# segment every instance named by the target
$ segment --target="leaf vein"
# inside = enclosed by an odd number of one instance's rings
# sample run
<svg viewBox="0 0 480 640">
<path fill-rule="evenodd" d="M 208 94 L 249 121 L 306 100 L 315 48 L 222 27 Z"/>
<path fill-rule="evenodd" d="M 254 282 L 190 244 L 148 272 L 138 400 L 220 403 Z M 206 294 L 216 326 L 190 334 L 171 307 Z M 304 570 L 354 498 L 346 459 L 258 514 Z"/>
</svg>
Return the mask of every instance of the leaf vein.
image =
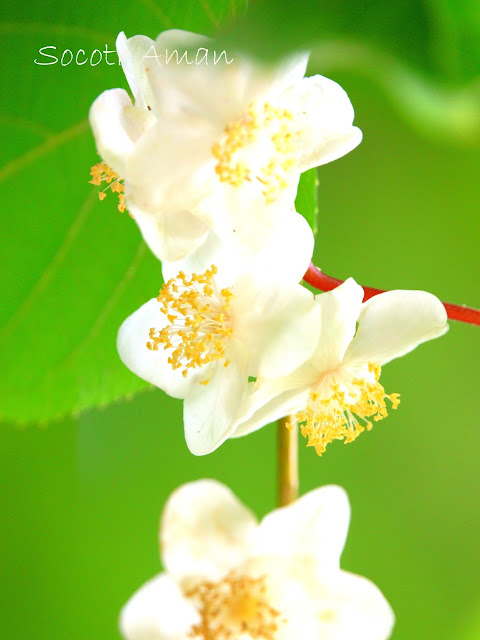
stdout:
<svg viewBox="0 0 480 640">
<path fill-rule="evenodd" d="M 12 160 L 0 168 L 0 184 L 22 169 L 46 154 L 56 149 L 86 131 L 88 127 L 88 122 L 84 120 L 61 132 L 52 136 L 37 146 L 31 149 L 21 156 Z"/>
<path fill-rule="evenodd" d="M 74 241 L 86 220 L 92 208 L 96 193 L 91 191 L 77 212 L 70 227 L 57 251 L 48 266 L 42 273 L 35 285 L 0 331 L 1 341 L 5 340 L 30 311 L 38 298 L 46 288 L 65 259 L 72 246 Z"/>
</svg>

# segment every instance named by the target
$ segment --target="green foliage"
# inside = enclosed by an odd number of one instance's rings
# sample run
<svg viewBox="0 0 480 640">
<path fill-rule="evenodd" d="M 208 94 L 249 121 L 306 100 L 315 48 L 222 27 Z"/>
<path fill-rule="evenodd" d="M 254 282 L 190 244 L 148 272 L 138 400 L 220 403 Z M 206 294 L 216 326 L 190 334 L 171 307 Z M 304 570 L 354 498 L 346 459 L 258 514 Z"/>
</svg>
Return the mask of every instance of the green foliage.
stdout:
<svg viewBox="0 0 480 640">
<path fill-rule="evenodd" d="M 477 594 L 477 599 L 474 603 L 474 607 L 470 613 L 466 618 L 461 628 L 465 630 L 458 633 L 460 640 L 480 640 L 480 601 Z"/>
<path fill-rule="evenodd" d="M 121 0 L 105 10 L 92 0 L 76 3 L 49 2 L 3 3 L 0 31 L 3 47 L 0 74 L 3 90 L 0 96 L 0 180 L 4 218 L 1 274 L 4 294 L 0 311 L 0 355 L 5 379 L 0 391 L 0 417 L 14 422 L 45 421 L 134 394 L 147 385 L 122 366 L 114 349 L 116 330 L 124 318 L 158 291 L 162 281 L 159 265 L 146 248 L 133 221 L 117 211 L 112 194 L 101 204 L 88 181 L 89 167 L 98 161 L 86 118 L 91 101 L 104 89 L 127 85 L 118 64 L 66 64 L 38 65 L 34 61 L 47 61 L 38 51 L 48 45 L 59 60 L 64 50 L 83 50 L 88 59 L 94 49 L 113 51 L 116 33 L 156 35 L 165 28 L 182 28 L 213 35 L 220 30 L 229 44 L 272 57 L 315 44 L 313 63 L 325 74 L 331 69 L 352 69 L 376 77 L 401 108 L 411 124 L 475 143 L 480 140 L 480 122 L 478 94 L 480 12 L 477 2 L 446 0 L 431 3 L 345 0 L 332 4 L 301 0 L 293 4 L 284 0 L 260 0 L 246 15 L 247 0 L 138 0 Z M 316 230 L 315 171 L 302 175 L 296 205 Z M 229 25 L 232 15 L 238 19 L 238 26 Z M 448 85 L 459 86 L 453 94 Z"/>
<path fill-rule="evenodd" d="M 88 58 L 94 49 L 113 50 L 116 34 L 123 29 L 129 36 L 139 32 L 153 37 L 170 26 L 211 34 L 235 12 L 244 12 L 244 1 L 210 0 L 201 3 L 194 0 L 158 3 L 153 0 L 143 0 L 134 6 L 127 0 L 121 0 L 105 10 L 92 0 L 76 4 L 55 1 L 46 3 L 17 3 L 1 7 L 5 21 L 0 24 L 2 43 L 1 85 L 5 88 L 0 97 L 0 164 L 3 216 L 2 304 L 0 310 L 0 346 L 3 380 L 0 390 L 0 417 L 10 421 L 45 421 L 90 407 L 105 405 L 120 397 L 130 395 L 148 386 L 122 366 L 116 353 L 115 338 L 118 325 L 143 302 L 156 295 L 161 284 L 160 264 L 148 252 L 132 219 L 118 212 L 113 194 L 100 204 L 94 187 L 88 184 L 90 167 L 99 160 L 86 119 L 90 104 L 102 90 L 126 84 L 114 53 L 109 57 L 115 64 L 82 65 L 35 65 L 34 60 L 52 62 L 38 51 L 45 46 L 57 47 L 45 52 L 60 58 L 65 48 L 75 53 L 82 48 Z"/>
<path fill-rule="evenodd" d="M 480 5 L 478 0 L 406 0 L 402 2 L 387 0 L 340 0 L 334 2 L 307 0 L 259 0 L 233 30 L 222 35 L 221 45 L 243 49 L 270 61 L 298 49 L 312 49 L 311 66 L 314 71 L 325 75 L 345 69 L 373 78 L 388 94 L 401 114 L 416 128 L 430 137 L 443 136 L 456 143 L 480 144 Z"/>
<path fill-rule="evenodd" d="M 312 168 L 301 175 L 295 203 L 296 210 L 306 218 L 315 236 L 318 229 L 318 180 L 316 168 Z"/>
</svg>

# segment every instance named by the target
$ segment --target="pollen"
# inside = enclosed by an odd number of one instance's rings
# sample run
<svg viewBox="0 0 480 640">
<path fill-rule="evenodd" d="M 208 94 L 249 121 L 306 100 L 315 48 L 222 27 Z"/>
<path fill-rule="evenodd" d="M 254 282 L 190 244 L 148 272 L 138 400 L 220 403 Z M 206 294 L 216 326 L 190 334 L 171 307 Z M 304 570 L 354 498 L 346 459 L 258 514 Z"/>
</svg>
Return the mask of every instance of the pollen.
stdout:
<svg viewBox="0 0 480 640">
<path fill-rule="evenodd" d="M 160 309 L 168 321 L 167 325 L 159 330 L 151 328 L 149 334 L 149 340 L 146 345 L 149 350 L 156 351 L 161 346 L 170 352 L 168 361 L 174 370 L 181 369 L 184 377 L 188 375 L 189 370 L 198 368 L 216 360 L 224 359 L 224 367 L 231 363 L 226 357 L 226 349 L 227 343 L 233 332 L 231 309 L 232 292 L 227 288 L 219 289 L 215 281 L 217 269 L 213 264 L 205 273 L 188 277 L 182 272 L 164 284 L 157 299 L 160 303 Z M 207 385 L 210 380 L 202 380 L 201 384 Z"/>
<path fill-rule="evenodd" d="M 232 571 L 220 582 L 203 581 L 188 591 L 185 595 L 194 602 L 200 615 L 200 622 L 191 628 L 189 637 L 205 640 L 233 640 L 244 636 L 256 640 L 274 640 L 279 626 L 283 622 L 278 611 L 269 604 L 267 596 L 267 587 L 265 575 L 258 578 L 238 574 Z"/>
<path fill-rule="evenodd" d="M 379 382 L 381 367 L 375 363 L 368 363 L 368 370 L 374 381 L 363 378 L 355 378 L 348 384 L 332 382 L 328 394 L 320 393 L 314 390 L 310 391 L 310 398 L 306 408 L 295 415 L 295 419 L 289 426 L 300 424 L 302 435 L 308 439 L 308 446 L 313 446 L 320 457 L 324 453 L 328 444 L 335 440 L 343 440 L 345 444 L 353 442 L 363 431 L 372 429 L 372 420 L 376 422 L 386 418 L 388 414 L 386 400 L 390 401 L 392 409 L 396 409 L 401 401 L 398 393 L 386 394 L 384 387 Z"/>
<path fill-rule="evenodd" d="M 274 202 L 281 190 L 287 186 L 289 174 L 295 163 L 295 139 L 299 132 L 294 130 L 292 114 L 286 109 L 274 107 L 268 103 L 261 105 L 249 105 L 246 115 L 227 125 L 221 139 L 213 145 L 212 152 L 217 161 L 215 169 L 220 181 L 238 187 L 246 181 L 258 180 L 263 186 L 263 195 L 268 203 Z M 263 165 L 253 167 L 258 150 L 253 146 L 258 142 L 266 144 L 267 156 Z"/>
<path fill-rule="evenodd" d="M 118 173 L 113 170 L 104 162 L 100 162 L 92 167 L 90 173 L 92 179 L 88 182 L 96 186 L 100 186 L 102 182 L 106 182 L 107 186 L 97 195 L 102 202 L 105 198 L 108 190 L 118 194 L 118 210 L 123 213 L 126 209 L 123 180 Z M 132 218 L 133 216 L 129 213 Z"/>
</svg>

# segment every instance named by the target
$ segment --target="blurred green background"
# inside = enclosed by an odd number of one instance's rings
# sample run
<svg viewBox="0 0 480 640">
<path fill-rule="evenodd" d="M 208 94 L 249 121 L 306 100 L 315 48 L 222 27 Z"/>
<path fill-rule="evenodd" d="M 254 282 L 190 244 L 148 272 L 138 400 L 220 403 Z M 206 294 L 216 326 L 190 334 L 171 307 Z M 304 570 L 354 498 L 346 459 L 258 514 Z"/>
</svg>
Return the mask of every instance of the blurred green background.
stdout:
<svg viewBox="0 0 480 640">
<path fill-rule="evenodd" d="M 230 19 L 231 2 L 212 0 L 118 2 L 113 5 L 36 2 L 1 6 L 0 182 L 2 197 L 2 293 L 0 341 L 2 356 L 0 473 L 2 481 L 0 636 L 3 640 L 115 640 L 119 610 L 134 590 L 160 569 L 157 545 L 158 519 L 167 496 L 179 484 L 201 477 L 214 477 L 226 483 L 261 516 L 275 506 L 275 430 L 272 425 L 246 438 L 228 442 L 207 458 L 195 458 L 188 453 L 182 434 L 181 402 L 146 388 L 120 364 L 115 349 L 115 332 L 122 319 L 159 290 L 160 269 L 143 245 L 134 222 L 118 213 L 112 196 L 100 204 L 87 183 L 89 167 L 98 160 L 85 118 L 90 104 L 103 89 L 126 85 L 118 66 L 40 66 L 33 63 L 41 46 L 91 50 L 112 47 L 117 31 L 154 35 L 171 25 L 212 34 Z M 362 3 L 352 2 L 337 25 L 321 2 L 299 2 L 294 10 L 316 20 L 304 37 L 316 46 L 309 73 L 325 73 L 348 91 L 365 138 L 360 147 L 348 156 L 319 170 L 320 217 L 315 262 L 331 275 L 382 288 L 423 288 L 448 301 L 480 306 L 478 276 L 480 264 L 478 56 L 480 9 L 478 2 L 407 2 L 389 13 L 387 3 L 370 3 L 377 21 L 358 20 Z M 322 484 L 339 483 L 348 490 L 352 506 L 352 521 L 342 566 L 373 579 L 389 599 L 398 619 L 393 639 L 472 640 L 480 638 L 479 468 L 480 434 L 478 423 L 480 329 L 453 323 L 448 335 L 387 366 L 381 378 L 388 391 L 402 393 L 401 408 L 350 447 L 335 442 L 321 459 L 301 444 L 301 492 Z M 285 43 L 293 23 L 300 43 L 303 25 L 294 23 L 283 2 L 263 2 L 247 12 L 243 1 L 233 7 L 241 23 L 223 34 L 233 42 L 250 33 L 245 46 Z"/>
</svg>

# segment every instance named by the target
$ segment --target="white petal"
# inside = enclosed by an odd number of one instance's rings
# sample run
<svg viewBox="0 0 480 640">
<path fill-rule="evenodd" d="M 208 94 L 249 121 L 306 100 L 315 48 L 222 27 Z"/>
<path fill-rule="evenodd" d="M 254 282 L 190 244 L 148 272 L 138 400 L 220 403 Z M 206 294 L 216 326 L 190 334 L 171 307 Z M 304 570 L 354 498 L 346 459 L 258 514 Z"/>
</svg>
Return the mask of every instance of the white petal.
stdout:
<svg viewBox="0 0 480 640">
<path fill-rule="evenodd" d="M 286 375 L 298 367 L 310 357 L 315 349 L 320 328 L 320 309 L 313 296 L 309 291 L 299 284 L 288 282 L 269 281 L 247 274 L 237 280 L 233 289 L 232 310 L 236 339 L 242 342 L 249 357 L 249 374 L 262 377 Z"/>
<path fill-rule="evenodd" d="M 131 194 L 126 198 L 132 197 L 137 205 L 146 211 L 193 210 L 211 191 L 213 186 L 219 183 L 213 170 L 214 160 L 211 150 L 215 135 L 195 119 L 186 115 L 175 119 L 161 118 L 154 123 L 137 143 L 134 151 L 129 158 L 126 170 Z"/>
<path fill-rule="evenodd" d="M 156 76 L 162 72 L 155 58 L 150 57 L 155 54 L 152 49 L 154 42 L 149 38 L 142 35 L 138 35 L 127 39 L 123 31 L 118 36 L 116 42 L 117 53 L 124 72 L 133 95 L 135 99 L 136 105 L 144 109 L 155 109 L 155 101 L 150 82 L 150 77 L 152 73 Z"/>
<path fill-rule="evenodd" d="M 249 221 L 244 214 L 242 220 L 238 219 L 235 227 L 237 232 L 229 237 L 224 237 L 225 253 L 233 255 L 232 259 L 237 259 L 237 275 L 245 272 L 246 264 L 249 271 L 259 274 L 263 278 L 274 278 L 279 281 L 288 281 L 297 283 L 301 281 L 309 265 L 313 253 L 314 241 L 313 233 L 307 221 L 293 209 L 288 208 L 283 205 L 267 205 L 269 221 L 264 224 L 260 218 L 266 203 L 261 203 L 260 207 L 251 210 L 256 214 Z M 248 234 L 243 233 L 241 229 L 248 225 Z M 247 210 L 249 205 L 245 203 Z"/>
<path fill-rule="evenodd" d="M 233 252 L 223 243 L 220 240 L 213 230 L 209 229 L 204 240 L 195 251 L 191 252 L 184 258 L 180 260 L 172 262 L 162 260 L 162 273 L 165 281 L 178 275 L 181 270 L 189 276 L 194 273 L 199 274 L 204 272 L 213 265 L 217 266 L 218 272 L 215 280 L 219 288 L 223 288 L 230 285 L 234 282 L 240 269 L 244 264 L 240 265 L 236 255 L 232 255 Z"/>
<path fill-rule="evenodd" d="M 443 335 L 448 329 L 446 310 L 440 300 L 430 293 L 419 291 L 393 290 L 373 297 L 363 305 L 359 318 L 358 330 L 345 356 L 345 363 L 363 363 L 371 361 L 382 364 L 406 354 L 423 342 Z"/>
<path fill-rule="evenodd" d="M 176 261 L 183 259 L 196 251 L 205 241 L 209 229 L 205 223 L 188 211 L 183 210 L 171 211 L 144 211 L 128 198 L 127 200 L 128 208 L 137 223 L 145 241 L 156 257 L 161 260 Z"/>
<path fill-rule="evenodd" d="M 266 516 L 262 521 L 258 530 L 255 555 L 277 555 L 283 557 L 291 556 L 310 557 L 316 565 L 317 573 L 338 570 L 340 556 L 347 536 L 350 514 L 350 509 L 347 495 L 341 487 L 331 485 L 319 488 L 306 494 L 289 506 L 277 509 Z"/>
<path fill-rule="evenodd" d="M 299 175 L 295 174 L 292 183 L 282 191 L 280 199 L 273 203 L 267 203 L 262 192 L 263 188 L 257 181 L 245 182 L 240 186 L 236 187 L 216 181 L 208 198 L 204 199 L 199 205 L 200 212 L 204 214 L 210 211 L 215 231 L 223 243 L 229 246 L 239 245 L 246 248 L 251 254 L 256 254 L 265 248 L 271 238 L 280 237 L 285 218 L 291 213 L 296 193 Z"/>
<path fill-rule="evenodd" d="M 273 228 L 271 235 L 265 239 L 263 248 L 253 256 L 250 265 L 251 271 L 266 274 L 275 272 L 275 278 L 279 280 L 290 280 L 294 282 L 300 282 L 307 271 L 313 253 L 314 243 L 313 233 L 306 219 L 294 210 L 287 214 L 279 217 Z"/>
<path fill-rule="evenodd" d="M 182 398 L 188 393 L 193 384 L 197 384 L 195 375 L 184 378 L 179 370 L 173 370 L 171 366 L 167 361 L 169 353 L 160 347 L 157 351 L 149 350 L 146 345 L 149 340 L 149 328 L 162 329 L 168 322 L 164 314 L 160 310 L 160 305 L 155 298 L 146 303 L 124 321 L 119 330 L 117 338 L 117 348 L 121 359 L 126 366 L 138 376 L 160 388 L 173 397 Z"/>
<path fill-rule="evenodd" d="M 276 65 L 262 65 L 232 51 L 225 51 L 229 63 L 225 63 L 225 54 L 211 46 L 213 41 L 197 34 L 178 30 L 169 30 L 160 34 L 155 42 L 158 53 L 164 57 L 163 72 L 163 81 L 156 86 L 158 102 L 171 113 L 187 112 L 194 113 L 211 122 L 221 125 L 221 130 L 228 123 L 240 117 L 252 101 L 273 99 L 285 89 L 302 78 L 305 72 L 308 56 L 304 53 L 292 55 Z M 187 49 L 190 64 L 186 64 L 186 57 L 179 65 L 176 58 L 181 59 Z M 208 50 L 208 65 L 204 57 Z M 170 63 L 165 59 L 170 56 Z"/>
<path fill-rule="evenodd" d="M 350 277 L 342 285 L 331 291 L 317 295 L 316 299 L 321 308 L 321 330 L 316 351 L 312 359 L 312 363 L 320 373 L 335 369 L 340 364 L 349 345 L 355 334 L 357 320 L 360 313 L 364 293 L 362 288 Z"/>
<path fill-rule="evenodd" d="M 205 455 L 215 450 L 227 439 L 242 418 L 242 403 L 248 388 L 248 378 L 245 368 L 233 356 L 230 364 L 225 367 L 223 360 L 211 365 L 211 373 L 197 380 L 211 379 L 207 385 L 203 385 L 198 382 L 190 388 L 184 402 L 184 425 L 186 444 L 193 455 Z"/>
<path fill-rule="evenodd" d="M 188 274 L 195 273 L 202 273 L 213 264 L 218 268 L 217 283 L 219 287 L 228 286 L 244 273 L 248 265 L 248 270 L 262 275 L 275 273 L 275 280 L 299 282 L 307 270 L 313 250 L 314 239 L 313 234 L 305 218 L 294 211 L 282 216 L 280 224 L 274 224 L 270 234 L 265 237 L 259 251 L 252 247 L 235 242 L 222 242 L 213 230 L 209 230 L 202 244 L 193 252 L 187 255 L 185 259 L 175 262 L 162 261 L 162 272 L 165 280 L 175 276 L 181 270 Z"/>
<path fill-rule="evenodd" d="M 128 123 L 134 109 L 127 92 L 122 89 L 113 89 L 104 92 L 95 100 L 90 109 L 89 118 L 95 139 L 98 152 L 107 164 L 123 177 L 125 176 L 125 163 L 128 156 L 134 150 L 134 140 L 128 132 L 132 130 Z"/>
<path fill-rule="evenodd" d="M 322 640 L 337 640 L 345 638 L 359 640 L 386 640 L 390 637 L 394 623 L 394 614 L 388 603 L 378 588 L 368 579 L 342 571 L 336 576 L 331 576 L 322 583 L 312 585 L 311 592 L 312 601 L 311 605 L 319 623 L 317 637 Z"/>
<path fill-rule="evenodd" d="M 193 606 L 184 598 L 178 585 L 167 576 L 163 574 L 154 578 L 141 587 L 130 599 L 122 610 L 120 618 L 120 628 L 123 636 L 128 640 L 187 640 L 191 627 L 199 621 L 199 617 Z"/>
<path fill-rule="evenodd" d="M 194 577 L 216 580 L 223 578 L 228 571 L 237 566 L 245 559 L 249 542 L 257 525 L 254 515 L 236 497 L 229 488 L 214 480 L 200 480 L 182 486 L 171 495 L 162 515 L 161 532 L 161 541 L 163 561 L 170 575 L 181 581 Z"/>
<path fill-rule="evenodd" d="M 282 392 L 277 395 L 274 393 L 268 393 L 268 389 L 264 390 L 260 389 L 254 392 L 249 400 L 249 407 L 245 410 L 244 414 L 249 417 L 239 424 L 230 437 L 235 438 L 247 435 L 285 416 L 295 414 L 306 406 L 308 400 L 309 394 L 308 388 L 301 387 Z"/>
<path fill-rule="evenodd" d="M 330 162 L 344 155 L 353 149 L 361 142 L 362 134 L 358 128 L 352 126 L 354 115 L 353 107 L 345 91 L 336 83 L 320 75 L 316 75 L 305 79 L 285 92 L 282 98 L 285 102 L 286 108 L 292 111 L 295 123 L 300 131 L 298 146 L 300 152 L 299 167 L 302 172 L 312 167 Z"/>
</svg>

